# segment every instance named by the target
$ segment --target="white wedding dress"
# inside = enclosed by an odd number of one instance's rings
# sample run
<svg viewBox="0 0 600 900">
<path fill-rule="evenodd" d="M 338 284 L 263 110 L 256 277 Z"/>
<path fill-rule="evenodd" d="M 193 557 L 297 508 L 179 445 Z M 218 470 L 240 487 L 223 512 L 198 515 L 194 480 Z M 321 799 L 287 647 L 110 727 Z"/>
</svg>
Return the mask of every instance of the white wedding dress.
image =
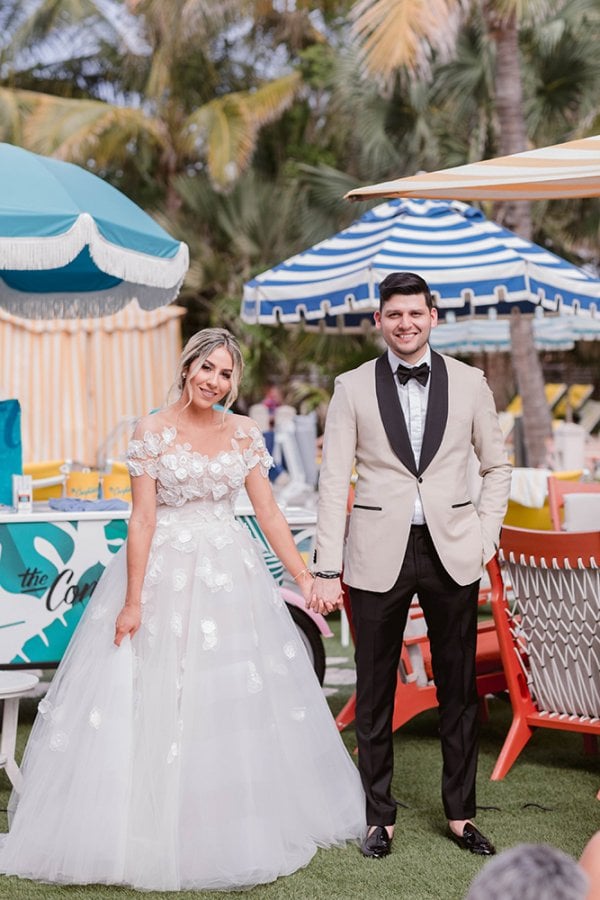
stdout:
<svg viewBox="0 0 600 900">
<path fill-rule="evenodd" d="M 268 882 L 308 864 L 316 849 L 362 838 L 365 827 L 364 797 L 355 765 L 347 754 L 297 631 L 251 535 L 234 517 L 234 501 L 250 469 L 259 464 L 265 475 L 271 462 L 258 429 L 237 430 L 231 447 L 210 458 L 176 443 L 176 430 L 167 428 L 130 443 L 129 465 L 132 476 L 146 472 L 157 480 L 157 520 L 142 592 L 142 624 L 135 637 L 118 648 L 113 644 L 115 619 L 124 601 L 127 559 L 123 547 L 108 566 L 91 599 L 39 711 L 23 760 L 23 794 L 11 796 L 9 832 L 0 850 L 0 872 L 48 882 L 126 884 L 143 890 L 232 889 Z"/>
</svg>

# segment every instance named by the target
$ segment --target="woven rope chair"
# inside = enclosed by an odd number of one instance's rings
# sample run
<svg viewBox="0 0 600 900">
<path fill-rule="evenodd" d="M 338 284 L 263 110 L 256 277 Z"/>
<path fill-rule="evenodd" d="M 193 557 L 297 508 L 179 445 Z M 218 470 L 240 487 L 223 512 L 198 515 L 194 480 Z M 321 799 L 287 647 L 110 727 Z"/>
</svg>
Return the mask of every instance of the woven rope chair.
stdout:
<svg viewBox="0 0 600 900">
<path fill-rule="evenodd" d="M 541 727 L 580 732 L 587 736 L 586 748 L 593 748 L 600 728 L 600 532 L 559 532 L 537 531 L 504 526 L 500 546 L 500 559 L 507 588 L 503 595 L 496 594 L 491 602 L 513 710 L 513 721 L 491 777 L 498 781 L 505 776 L 531 737 L 534 728 Z"/>
</svg>

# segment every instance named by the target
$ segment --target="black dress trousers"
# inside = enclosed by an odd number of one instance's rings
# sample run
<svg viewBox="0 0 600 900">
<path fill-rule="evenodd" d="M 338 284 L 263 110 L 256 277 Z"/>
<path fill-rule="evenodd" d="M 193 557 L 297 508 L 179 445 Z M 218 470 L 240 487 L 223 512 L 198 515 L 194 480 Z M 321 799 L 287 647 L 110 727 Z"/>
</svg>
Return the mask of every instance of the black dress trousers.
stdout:
<svg viewBox="0 0 600 900">
<path fill-rule="evenodd" d="M 427 622 L 439 711 L 439 722 L 443 761 L 442 796 L 446 817 L 452 820 L 469 819 L 475 815 L 475 786 L 478 746 L 478 701 L 475 678 L 475 656 L 477 632 L 477 608 L 479 580 L 466 586 L 458 585 L 446 572 L 438 556 L 426 525 L 413 525 L 398 579 L 389 591 L 380 593 L 349 587 L 356 638 L 355 656 L 357 671 L 356 729 L 359 757 L 359 768 L 367 800 L 367 821 L 369 825 L 392 825 L 396 817 L 396 803 L 391 794 L 393 763 L 392 721 L 396 681 L 403 636 L 412 597 L 417 594 Z"/>
</svg>

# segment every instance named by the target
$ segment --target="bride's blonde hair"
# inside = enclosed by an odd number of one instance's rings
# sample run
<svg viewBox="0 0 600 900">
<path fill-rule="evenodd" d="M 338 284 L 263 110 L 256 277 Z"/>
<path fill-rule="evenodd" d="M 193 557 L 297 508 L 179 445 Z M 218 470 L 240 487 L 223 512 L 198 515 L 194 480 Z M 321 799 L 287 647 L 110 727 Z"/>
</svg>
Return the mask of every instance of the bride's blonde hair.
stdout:
<svg viewBox="0 0 600 900">
<path fill-rule="evenodd" d="M 183 396 L 188 376 L 193 377 L 213 351 L 220 347 L 224 347 L 231 355 L 233 363 L 230 389 L 222 402 L 225 409 L 229 409 L 237 397 L 244 366 L 242 354 L 237 340 L 228 330 L 221 328 L 207 328 L 198 332 L 189 339 L 182 352 L 177 369 L 174 383 L 169 392 L 169 401 L 178 399 Z M 186 406 L 192 402 L 192 392 L 188 379 L 187 386 L 188 402 Z"/>
</svg>

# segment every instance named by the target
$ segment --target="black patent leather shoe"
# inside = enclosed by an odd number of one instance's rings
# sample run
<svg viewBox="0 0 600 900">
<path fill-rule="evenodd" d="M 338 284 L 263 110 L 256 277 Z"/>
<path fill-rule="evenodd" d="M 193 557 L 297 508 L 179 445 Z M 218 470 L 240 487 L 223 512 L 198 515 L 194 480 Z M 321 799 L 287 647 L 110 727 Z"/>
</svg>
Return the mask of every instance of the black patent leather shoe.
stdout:
<svg viewBox="0 0 600 900">
<path fill-rule="evenodd" d="M 365 838 L 361 845 L 361 851 L 364 856 L 372 858 L 382 858 L 386 856 L 390 853 L 392 840 L 384 826 L 376 826 Z"/>
<path fill-rule="evenodd" d="M 496 851 L 489 839 L 482 834 L 472 823 L 467 822 L 464 827 L 462 836 L 457 835 L 449 828 L 450 836 L 458 845 L 472 853 L 477 855 L 488 856 L 495 855 Z"/>
</svg>

